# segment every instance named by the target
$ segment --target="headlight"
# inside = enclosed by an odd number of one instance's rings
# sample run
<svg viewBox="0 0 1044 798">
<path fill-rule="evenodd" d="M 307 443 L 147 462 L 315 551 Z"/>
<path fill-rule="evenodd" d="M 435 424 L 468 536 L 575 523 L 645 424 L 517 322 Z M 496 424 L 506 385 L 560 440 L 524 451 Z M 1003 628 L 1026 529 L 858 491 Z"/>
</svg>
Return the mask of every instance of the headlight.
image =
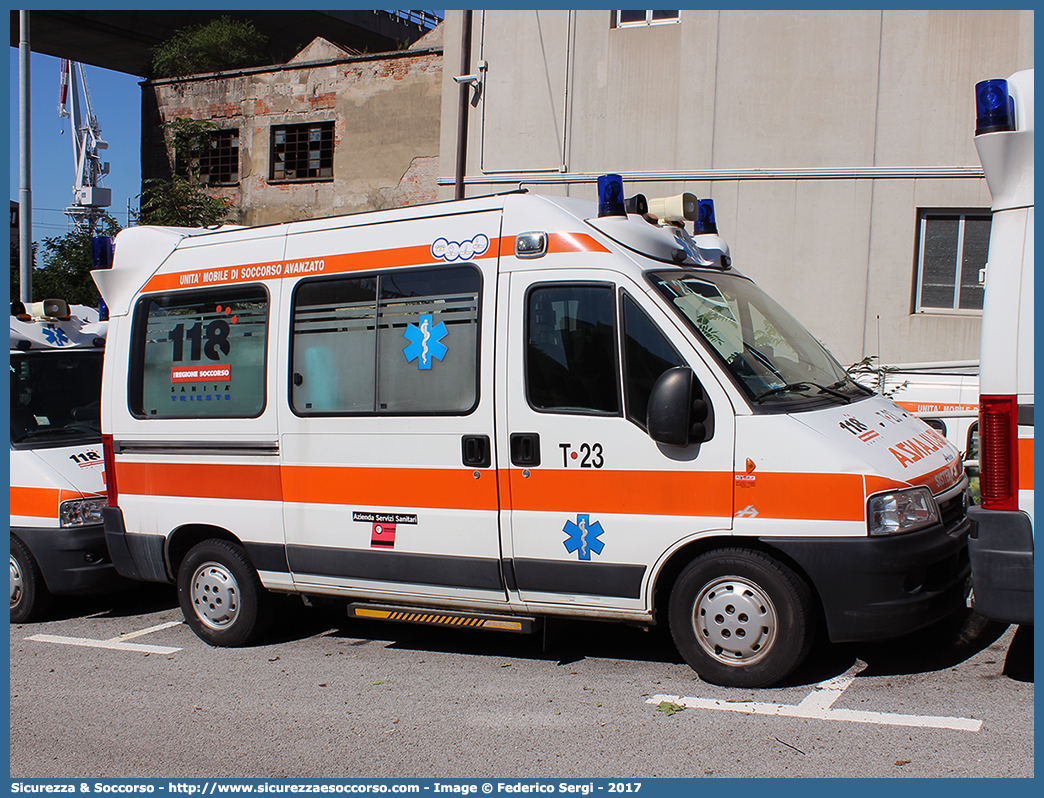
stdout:
<svg viewBox="0 0 1044 798">
<path fill-rule="evenodd" d="M 939 522 L 939 511 L 931 492 L 926 488 L 922 487 L 871 496 L 868 502 L 868 532 L 873 536 L 900 534 L 933 525 Z"/>
<path fill-rule="evenodd" d="M 107 498 L 103 497 L 89 498 L 66 501 L 61 503 L 59 509 L 60 527 L 71 527 L 102 523 L 101 511 L 106 505 Z"/>
</svg>

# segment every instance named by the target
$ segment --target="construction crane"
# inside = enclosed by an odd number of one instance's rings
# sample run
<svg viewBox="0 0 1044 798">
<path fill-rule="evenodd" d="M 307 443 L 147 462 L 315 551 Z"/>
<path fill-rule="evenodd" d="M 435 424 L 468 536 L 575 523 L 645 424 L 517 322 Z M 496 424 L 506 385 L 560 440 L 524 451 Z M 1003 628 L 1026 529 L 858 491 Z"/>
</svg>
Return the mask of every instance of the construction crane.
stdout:
<svg viewBox="0 0 1044 798">
<path fill-rule="evenodd" d="M 82 64 L 61 58 L 60 96 L 59 109 L 60 117 L 69 118 L 73 127 L 72 140 L 75 180 L 73 188 L 73 203 L 63 211 L 78 229 L 91 234 L 106 208 L 111 205 L 111 190 L 100 185 L 102 177 L 109 173 L 109 162 L 102 162 L 99 152 L 109 146 L 101 137 L 101 128 L 92 108 L 89 91 Z M 81 117 L 80 90 L 81 85 L 83 93 L 83 113 Z"/>
</svg>

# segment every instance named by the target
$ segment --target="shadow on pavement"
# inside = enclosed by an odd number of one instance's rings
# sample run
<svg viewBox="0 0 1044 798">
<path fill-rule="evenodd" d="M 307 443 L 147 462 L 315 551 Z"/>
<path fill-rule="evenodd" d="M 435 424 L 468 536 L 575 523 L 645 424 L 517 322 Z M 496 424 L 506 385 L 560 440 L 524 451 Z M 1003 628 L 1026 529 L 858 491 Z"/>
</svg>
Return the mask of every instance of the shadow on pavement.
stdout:
<svg viewBox="0 0 1044 798">
<path fill-rule="evenodd" d="M 344 609 L 325 605 L 308 608 L 302 606 L 299 599 L 289 598 L 279 604 L 270 630 L 261 644 L 285 643 L 328 632 L 328 636 L 353 641 L 374 641 L 396 649 L 542 660 L 565 665 L 591 657 L 644 661 L 678 663 L 682 662 L 665 630 L 657 629 L 650 631 L 617 623 L 552 618 L 545 619 L 535 633 L 526 634 L 347 618 Z"/>
<path fill-rule="evenodd" d="M 174 585 L 146 582 L 128 582 L 123 589 L 103 594 L 83 596 L 55 596 L 46 614 L 39 621 L 67 620 L 80 617 L 94 616 L 115 618 L 136 616 L 171 609 L 178 607 L 177 593 Z"/>
<path fill-rule="evenodd" d="M 619 623 L 552 618 L 544 620 L 537 632 L 528 635 L 457 628 L 427 626 L 347 618 L 343 608 L 325 604 L 306 608 L 298 597 L 272 596 L 272 625 L 260 646 L 290 643 L 325 633 L 355 646 L 372 640 L 397 649 L 540 660 L 565 666 L 590 658 L 599 658 L 674 664 L 682 663 L 666 628 L 656 627 L 649 631 Z M 831 644 L 820 637 L 805 663 L 779 686 L 783 687 L 812 685 L 843 674 L 859 660 L 868 664 L 861 675 L 876 676 L 934 672 L 957 666 L 997 642 L 1009 627 L 965 610 L 926 629 L 894 640 L 869 643 Z M 124 591 L 96 596 L 57 598 L 46 620 L 63 620 L 85 616 L 126 617 L 179 608 L 175 586 L 155 583 L 133 583 Z M 1004 675 L 1018 681 L 1033 682 L 1033 626 L 1018 627 L 1005 658 Z"/>
<path fill-rule="evenodd" d="M 1006 631 L 1009 625 L 989 620 L 969 610 L 963 610 L 934 625 L 897 639 L 875 642 L 832 644 L 817 643 L 807 662 L 787 681 L 787 685 L 814 684 L 844 673 L 859 659 L 867 664 L 860 676 L 884 676 L 934 672 L 954 667 L 993 645 Z"/>
</svg>

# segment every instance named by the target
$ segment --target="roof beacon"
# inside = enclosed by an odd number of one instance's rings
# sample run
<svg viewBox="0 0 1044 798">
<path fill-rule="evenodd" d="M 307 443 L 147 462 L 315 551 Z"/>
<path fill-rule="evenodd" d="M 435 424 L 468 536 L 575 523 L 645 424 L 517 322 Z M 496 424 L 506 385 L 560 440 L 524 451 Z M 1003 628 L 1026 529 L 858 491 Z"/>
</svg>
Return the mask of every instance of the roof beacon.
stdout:
<svg viewBox="0 0 1044 798">
<path fill-rule="evenodd" d="M 714 204 L 712 199 L 699 199 L 698 204 L 697 217 L 694 221 L 694 235 L 707 234 L 712 234 L 717 235 L 717 230 L 714 209 Z"/>
<path fill-rule="evenodd" d="M 976 84 L 976 106 L 977 112 L 975 136 L 986 133 L 1006 131 L 1014 131 L 1016 127 L 1014 101 L 1009 93 L 1007 80 L 1001 79 L 993 79 L 980 82 Z"/>
<path fill-rule="evenodd" d="M 598 177 L 598 217 L 613 216 L 619 216 L 626 217 L 627 213 L 624 199 L 622 178 L 617 174 L 607 174 Z"/>
<path fill-rule="evenodd" d="M 715 217 L 713 199 L 699 199 L 698 204 L 698 213 L 694 223 L 693 241 L 699 250 L 702 262 L 709 261 L 716 268 L 728 269 L 731 265 L 731 257 L 727 243 L 718 236 Z"/>
</svg>

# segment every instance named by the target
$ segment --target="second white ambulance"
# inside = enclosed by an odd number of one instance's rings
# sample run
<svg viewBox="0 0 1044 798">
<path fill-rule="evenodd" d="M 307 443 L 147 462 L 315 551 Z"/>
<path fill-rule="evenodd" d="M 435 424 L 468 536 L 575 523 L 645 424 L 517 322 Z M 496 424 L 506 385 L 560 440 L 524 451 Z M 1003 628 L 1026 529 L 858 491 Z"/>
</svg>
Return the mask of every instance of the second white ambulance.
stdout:
<svg viewBox="0 0 1044 798">
<path fill-rule="evenodd" d="M 132 228 L 118 234 L 113 269 L 93 273 L 111 313 L 101 409 L 110 498 L 104 513 L 109 549 L 122 575 L 176 583 L 187 623 L 213 645 L 247 645 L 265 629 L 268 591 L 345 601 L 352 616 L 524 631 L 550 615 L 643 623 L 668 622 L 680 653 L 703 678 L 726 685 L 763 686 L 780 681 L 804 660 L 819 624 L 833 642 L 894 637 L 925 626 L 964 606 L 968 573 L 965 473 L 957 450 L 935 431 L 856 383 L 799 323 L 731 265 L 728 248 L 714 230 L 712 207 L 688 195 L 663 201 L 624 198 L 619 176 L 604 176 L 596 203 L 516 193 L 252 229 L 191 230 Z"/>
<path fill-rule="evenodd" d="M 29 304 L 13 302 L 10 320 L 10 492 L 10 619 L 14 624 L 37 620 L 48 611 L 53 596 L 107 592 L 125 585 L 108 556 L 101 513 L 106 501 L 100 429 L 100 394 L 106 325 L 90 307 L 70 306 L 61 299 Z"/>
</svg>

